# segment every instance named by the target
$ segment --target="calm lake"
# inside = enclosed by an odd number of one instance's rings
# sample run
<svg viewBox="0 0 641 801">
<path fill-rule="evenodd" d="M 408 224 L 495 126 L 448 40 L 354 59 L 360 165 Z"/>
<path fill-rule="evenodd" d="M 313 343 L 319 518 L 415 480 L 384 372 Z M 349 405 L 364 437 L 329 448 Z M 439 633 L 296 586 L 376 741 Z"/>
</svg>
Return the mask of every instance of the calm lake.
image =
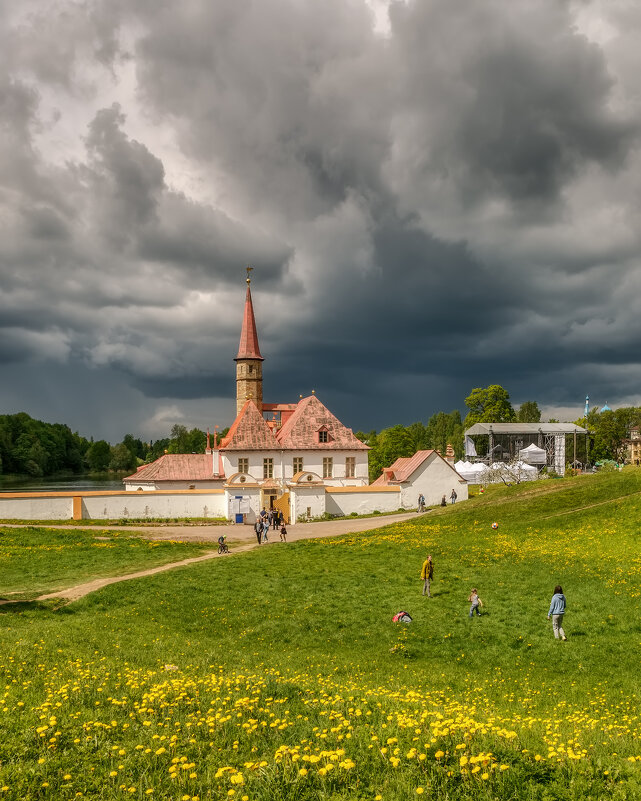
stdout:
<svg viewBox="0 0 641 801">
<path fill-rule="evenodd" d="M 53 491 L 59 492 L 72 491 L 86 491 L 109 490 L 123 491 L 122 476 L 111 474 L 103 477 L 99 476 L 76 476 L 52 478 L 40 478 L 10 477 L 0 476 L 0 492 L 30 492 Z"/>
</svg>

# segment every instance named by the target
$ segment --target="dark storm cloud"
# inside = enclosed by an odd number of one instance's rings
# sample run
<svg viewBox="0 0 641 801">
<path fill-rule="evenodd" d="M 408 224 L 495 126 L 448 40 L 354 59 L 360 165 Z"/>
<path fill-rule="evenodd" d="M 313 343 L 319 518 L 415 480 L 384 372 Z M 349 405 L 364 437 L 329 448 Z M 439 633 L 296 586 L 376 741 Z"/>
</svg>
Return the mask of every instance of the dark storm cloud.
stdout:
<svg viewBox="0 0 641 801">
<path fill-rule="evenodd" d="M 0 34 L 7 69 L 0 83 L 0 362 L 76 365 L 99 376 L 118 374 L 137 398 L 136 416 L 164 424 L 187 404 L 231 396 L 247 264 L 254 265 L 254 297 L 265 364 L 265 397 L 288 401 L 315 388 L 323 400 L 357 429 L 425 418 L 435 409 L 459 407 L 472 386 L 504 382 L 515 400 L 534 398 L 542 405 L 568 405 L 587 390 L 606 393 L 611 404 L 639 392 L 641 321 L 634 303 L 641 292 L 639 214 L 640 164 L 635 30 L 641 21 L 614 1 L 607 9 L 550 0 L 456 4 L 442 0 L 391 3 L 387 34 L 375 32 L 373 12 L 364 0 L 285 1 L 276 5 L 230 0 L 94 2 L 77 6 L 60 2 L 45 22 L 38 2 L 2 12 L 11 21 Z M 60 132 L 74 131 L 74 156 L 54 159 L 49 151 Z"/>
</svg>

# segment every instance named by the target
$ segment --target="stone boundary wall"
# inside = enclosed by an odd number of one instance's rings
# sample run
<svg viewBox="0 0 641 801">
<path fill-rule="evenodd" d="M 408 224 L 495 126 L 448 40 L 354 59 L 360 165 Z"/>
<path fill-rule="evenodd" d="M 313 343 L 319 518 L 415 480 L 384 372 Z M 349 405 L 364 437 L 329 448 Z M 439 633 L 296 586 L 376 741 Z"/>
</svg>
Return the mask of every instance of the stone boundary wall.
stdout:
<svg viewBox="0 0 641 801">
<path fill-rule="evenodd" d="M 229 501 L 239 491 L 233 487 L 229 489 L 147 491 L 143 492 L 113 491 L 14 493 L 0 493 L 0 520 L 105 520 L 159 518 L 227 518 L 233 511 Z M 296 521 L 300 515 L 319 516 L 326 512 L 333 515 L 370 514 L 375 511 L 390 512 L 398 510 L 402 504 L 401 489 L 395 486 L 311 487 L 291 488 L 291 502 L 292 520 Z M 260 500 L 256 493 L 255 504 Z"/>
<path fill-rule="evenodd" d="M 227 504 L 224 489 L 214 490 L 181 490 L 135 493 L 123 491 L 38 493 L 0 493 L 0 519 L 31 520 L 61 520 L 143 518 L 178 518 L 201 517 L 221 518 L 227 516 Z"/>
<path fill-rule="evenodd" d="M 366 487 L 327 487 L 325 497 L 325 511 L 330 514 L 341 515 L 349 515 L 353 513 L 362 514 L 370 514 L 376 511 L 383 512 L 392 512 L 397 510 L 402 506 L 400 486 L 368 486 Z"/>
</svg>

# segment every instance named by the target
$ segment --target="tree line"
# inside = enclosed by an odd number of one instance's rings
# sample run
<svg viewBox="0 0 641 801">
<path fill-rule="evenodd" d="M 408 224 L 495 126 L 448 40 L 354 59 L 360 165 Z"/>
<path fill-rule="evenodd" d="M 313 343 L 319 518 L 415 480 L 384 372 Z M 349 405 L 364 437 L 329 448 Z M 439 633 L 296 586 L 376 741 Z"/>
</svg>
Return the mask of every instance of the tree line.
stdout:
<svg viewBox="0 0 641 801">
<path fill-rule="evenodd" d="M 116 446 L 104 440 L 88 439 L 71 430 L 67 425 L 36 420 L 22 412 L 12 415 L 0 415 L 0 474 L 12 474 L 42 477 L 65 473 L 73 474 L 134 471 L 141 464 L 152 462 L 165 453 L 203 453 L 206 445 L 206 432 L 196 428 L 189 430 L 184 425 L 173 425 L 169 437 L 147 442 L 128 433 Z M 226 428 L 220 436 L 228 432 Z"/>
<path fill-rule="evenodd" d="M 147 442 L 128 433 L 116 446 L 104 440 L 86 439 L 63 424 L 35 420 L 24 412 L 12 415 L 0 415 L 0 473 L 43 477 L 66 472 L 76 474 L 112 471 L 121 472 L 134 471 L 139 465 L 153 461 L 166 453 L 204 453 L 207 433 L 197 428 L 188 429 L 183 425 L 173 425 L 169 437 Z M 380 431 L 356 432 L 356 436 L 370 446 L 369 463 L 370 482 L 375 479 L 398 458 L 412 456 L 417 450 L 434 449 L 445 455 L 448 444 L 452 446 L 457 460 L 464 457 L 464 431 L 478 422 L 512 422 L 535 423 L 541 421 L 541 412 L 536 401 L 526 401 L 516 409 L 511 405 L 509 392 L 500 385 L 491 385 L 485 388 L 474 388 L 465 400 L 468 412 L 464 420 L 459 410 L 434 413 L 426 423 L 416 422 L 406 426 L 398 424 Z M 625 456 L 625 441 L 632 426 L 641 425 L 641 406 L 602 411 L 595 407 L 589 412 L 587 423 L 590 432 L 589 457 L 591 462 L 610 459 L 621 462 Z M 579 458 L 585 462 L 584 443 L 580 442 Z M 579 425 L 585 425 L 585 417 L 573 421 Z M 224 437 L 229 429 L 225 428 L 218 436 Z"/>
</svg>

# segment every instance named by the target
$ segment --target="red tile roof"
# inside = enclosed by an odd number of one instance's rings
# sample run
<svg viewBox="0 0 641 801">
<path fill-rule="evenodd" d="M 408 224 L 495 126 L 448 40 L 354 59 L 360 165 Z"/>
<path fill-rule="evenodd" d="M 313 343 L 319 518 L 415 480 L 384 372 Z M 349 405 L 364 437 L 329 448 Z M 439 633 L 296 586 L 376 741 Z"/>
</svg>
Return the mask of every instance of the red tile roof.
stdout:
<svg viewBox="0 0 641 801">
<path fill-rule="evenodd" d="M 285 449 L 306 450 L 370 450 L 368 446 L 356 438 L 352 431 L 346 427 L 323 405 L 316 396 L 312 395 L 299 401 L 295 410 L 276 435 L 280 447 Z M 324 426 L 328 432 L 328 442 L 319 442 L 318 432 Z"/>
<path fill-rule="evenodd" d="M 222 477 L 214 474 L 213 468 L 214 456 L 204 454 L 165 454 L 150 464 L 142 467 L 134 474 L 122 480 L 127 482 L 168 481 L 183 480 L 187 481 L 204 480 L 214 480 Z M 219 457 L 216 455 L 216 463 Z"/>
<path fill-rule="evenodd" d="M 375 485 L 386 485 L 392 483 L 401 483 L 409 480 L 410 477 L 427 458 L 436 451 L 433 450 L 419 450 L 411 457 L 399 457 L 389 468 L 385 468 L 383 474 L 376 479 L 372 484 Z M 444 459 L 442 460 L 451 467 Z M 442 458 L 439 454 L 438 458 Z"/>
<path fill-rule="evenodd" d="M 250 288 L 248 284 L 247 290 L 244 314 L 238 353 L 236 359 L 254 359 L 263 360 L 259 346 Z"/>
<path fill-rule="evenodd" d="M 254 401 L 248 400 L 243 407 L 220 446 L 221 450 L 279 450 L 281 446 L 277 442 L 268 425 L 259 411 Z"/>
</svg>

